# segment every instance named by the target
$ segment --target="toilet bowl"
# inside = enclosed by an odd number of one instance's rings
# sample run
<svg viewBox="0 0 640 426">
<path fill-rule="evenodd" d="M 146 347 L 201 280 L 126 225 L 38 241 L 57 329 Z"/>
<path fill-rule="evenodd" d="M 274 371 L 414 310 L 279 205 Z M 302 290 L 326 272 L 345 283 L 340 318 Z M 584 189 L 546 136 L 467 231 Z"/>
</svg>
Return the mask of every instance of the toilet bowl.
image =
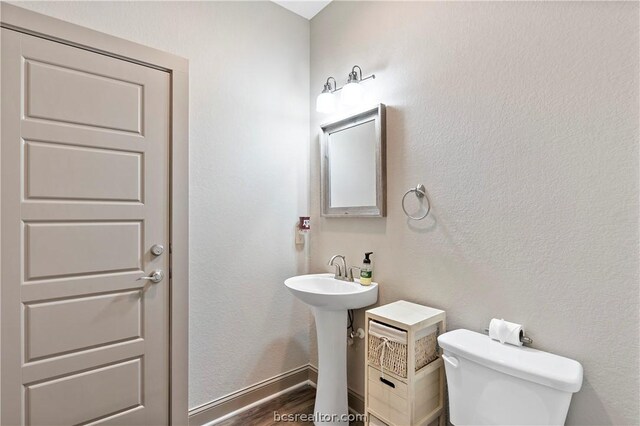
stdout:
<svg viewBox="0 0 640 426">
<path fill-rule="evenodd" d="M 579 362 L 553 354 L 526 347 L 502 344 L 482 334 L 462 329 L 441 334 L 438 338 L 438 343 L 443 350 L 449 397 L 450 421 L 455 425 L 562 425 L 565 421 L 572 395 L 580 390 L 583 377 L 583 368 Z"/>
</svg>

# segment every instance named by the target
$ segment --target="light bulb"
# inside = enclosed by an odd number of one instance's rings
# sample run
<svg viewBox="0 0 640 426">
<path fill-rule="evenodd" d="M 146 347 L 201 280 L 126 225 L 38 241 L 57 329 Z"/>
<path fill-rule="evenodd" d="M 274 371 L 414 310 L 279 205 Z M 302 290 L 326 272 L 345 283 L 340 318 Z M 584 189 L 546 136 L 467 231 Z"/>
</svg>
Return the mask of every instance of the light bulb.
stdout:
<svg viewBox="0 0 640 426">
<path fill-rule="evenodd" d="M 331 113 L 335 111 L 336 107 L 336 99 L 333 93 L 327 91 L 323 91 L 317 98 L 316 103 L 316 111 L 322 113 Z"/>
<path fill-rule="evenodd" d="M 349 106 L 355 106 L 362 102 L 364 94 L 364 89 L 359 82 L 349 82 L 343 87 L 341 96 L 341 100 L 344 105 Z"/>
</svg>

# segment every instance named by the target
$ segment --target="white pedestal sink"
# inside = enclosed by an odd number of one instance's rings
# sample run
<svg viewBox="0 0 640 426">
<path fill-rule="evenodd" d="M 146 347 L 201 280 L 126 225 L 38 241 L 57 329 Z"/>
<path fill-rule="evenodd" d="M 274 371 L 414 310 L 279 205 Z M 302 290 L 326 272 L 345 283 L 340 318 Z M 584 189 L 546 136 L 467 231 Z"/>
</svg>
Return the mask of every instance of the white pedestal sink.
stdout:
<svg viewBox="0 0 640 426">
<path fill-rule="evenodd" d="M 347 310 L 361 308 L 374 304 L 378 296 L 378 284 L 373 282 L 370 286 L 363 286 L 356 282 L 336 280 L 333 274 L 318 274 L 293 277 L 286 280 L 285 284 L 296 297 L 313 307 L 316 323 L 318 346 L 318 379 L 314 412 L 316 418 L 315 425 L 333 425 L 348 424 L 347 379 L 346 373 Z"/>
</svg>

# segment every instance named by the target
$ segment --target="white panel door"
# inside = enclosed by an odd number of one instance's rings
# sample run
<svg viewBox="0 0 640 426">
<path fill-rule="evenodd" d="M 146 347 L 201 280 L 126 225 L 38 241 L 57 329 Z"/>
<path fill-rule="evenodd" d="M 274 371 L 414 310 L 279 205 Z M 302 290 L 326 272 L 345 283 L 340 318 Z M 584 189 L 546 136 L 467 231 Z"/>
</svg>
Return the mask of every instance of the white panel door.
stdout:
<svg viewBox="0 0 640 426">
<path fill-rule="evenodd" d="M 67 425 L 90 424 L 157 425 L 169 423 L 169 171 L 170 75 L 158 70 L 2 28 L 2 124 L 0 158 L 1 182 L 1 376 L 1 425 Z M 142 279 L 156 270 L 164 271 L 165 278 L 157 283 Z M 154 255 L 150 249 L 155 244 L 165 246 L 164 254 Z"/>
</svg>

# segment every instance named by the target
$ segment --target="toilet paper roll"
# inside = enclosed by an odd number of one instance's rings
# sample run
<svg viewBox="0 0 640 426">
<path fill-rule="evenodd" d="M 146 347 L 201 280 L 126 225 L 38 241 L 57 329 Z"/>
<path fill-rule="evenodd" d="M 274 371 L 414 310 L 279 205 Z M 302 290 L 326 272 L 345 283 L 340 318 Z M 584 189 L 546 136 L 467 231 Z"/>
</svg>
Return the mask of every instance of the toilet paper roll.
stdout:
<svg viewBox="0 0 640 426">
<path fill-rule="evenodd" d="M 489 328 L 489 335 L 491 339 L 499 341 L 504 344 L 506 343 L 518 346 L 524 345 L 520 338 L 525 334 L 522 325 L 506 321 L 503 319 L 497 319 L 495 318 L 491 320 Z"/>
</svg>

